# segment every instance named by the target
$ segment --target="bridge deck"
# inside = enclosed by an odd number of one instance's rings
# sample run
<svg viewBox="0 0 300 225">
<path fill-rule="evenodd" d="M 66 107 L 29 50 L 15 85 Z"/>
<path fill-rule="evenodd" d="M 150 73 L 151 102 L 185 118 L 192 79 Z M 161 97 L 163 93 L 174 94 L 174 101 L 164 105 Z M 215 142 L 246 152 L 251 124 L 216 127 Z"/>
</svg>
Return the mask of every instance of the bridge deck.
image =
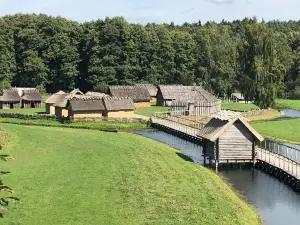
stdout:
<svg viewBox="0 0 300 225">
<path fill-rule="evenodd" d="M 300 180 L 300 167 L 299 163 L 296 162 L 278 154 L 273 153 L 267 150 L 258 147 L 256 148 L 257 154 L 257 159 L 267 163 L 284 171 L 294 177 Z"/>
<path fill-rule="evenodd" d="M 201 124 L 195 124 L 192 126 L 181 123 L 180 122 L 180 118 L 172 117 L 167 118 L 169 119 L 163 119 L 155 117 L 151 117 L 152 123 L 159 125 L 164 126 L 178 132 L 181 132 L 196 138 L 197 138 L 201 139 L 196 135 L 200 132 L 198 131 L 204 126 Z"/>
</svg>

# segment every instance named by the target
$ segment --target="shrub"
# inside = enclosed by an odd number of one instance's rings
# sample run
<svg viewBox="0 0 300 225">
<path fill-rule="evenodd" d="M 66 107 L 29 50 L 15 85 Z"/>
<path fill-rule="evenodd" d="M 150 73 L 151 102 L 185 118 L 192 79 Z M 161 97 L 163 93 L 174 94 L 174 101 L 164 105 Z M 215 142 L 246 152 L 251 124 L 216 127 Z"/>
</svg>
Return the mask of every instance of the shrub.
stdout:
<svg viewBox="0 0 300 225">
<path fill-rule="evenodd" d="M 45 119 L 48 120 L 56 120 L 56 116 L 55 115 L 39 114 L 29 114 L 13 113 L 0 112 L 0 118 L 13 118 L 29 120 Z"/>
</svg>

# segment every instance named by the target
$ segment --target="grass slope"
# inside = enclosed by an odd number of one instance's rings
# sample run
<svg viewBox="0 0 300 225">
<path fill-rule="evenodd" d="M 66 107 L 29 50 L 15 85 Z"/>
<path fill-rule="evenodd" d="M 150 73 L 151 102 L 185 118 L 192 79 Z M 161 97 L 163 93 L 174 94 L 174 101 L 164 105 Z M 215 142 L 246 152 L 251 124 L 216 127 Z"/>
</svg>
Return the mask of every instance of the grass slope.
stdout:
<svg viewBox="0 0 300 225">
<path fill-rule="evenodd" d="M 217 176 L 211 171 L 201 166 L 188 162 L 177 156 L 178 151 L 164 144 L 129 133 L 106 133 L 97 131 L 39 127 L 24 126 L 8 124 L 0 124 L 1 128 L 5 129 L 11 136 L 11 141 L 3 150 L 16 158 L 5 164 L 5 168 L 13 173 L 5 178 L 5 183 L 10 185 L 21 199 L 22 203 L 16 205 L 7 212 L 6 216 L 1 222 L 5 224 L 51 225 L 116 224 L 128 225 L 143 224 L 213 224 L 240 224 L 251 225 L 260 223 L 256 213 L 245 203 Z"/>
<path fill-rule="evenodd" d="M 254 104 L 250 103 L 249 104 L 241 103 L 226 103 L 222 102 L 222 109 L 228 110 L 241 111 L 248 111 L 258 109 L 260 108 Z"/>
<path fill-rule="evenodd" d="M 143 108 L 137 109 L 135 110 L 135 114 L 136 114 L 149 117 L 153 116 L 155 113 L 156 112 L 166 111 L 170 108 L 168 107 L 158 106 L 152 105 L 151 107 L 147 108 Z"/>
<path fill-rule="evenodd" d="M 293 143 L 297 143 L 300 144 L 300 119 L 292 119 L 290 120 L 269 121 L 268 122 L 254 123 L 253 126 L 257 131 L 265 137 L 277 140 L 282 141 Z"/>
<path fill-rule="evenodd" d="M 282 99 L 277 99 L 275 103 L 275 108 L 280 109 L 289 109 L 300 110 L 300 100 L 296 100 Z"/>
</svg>

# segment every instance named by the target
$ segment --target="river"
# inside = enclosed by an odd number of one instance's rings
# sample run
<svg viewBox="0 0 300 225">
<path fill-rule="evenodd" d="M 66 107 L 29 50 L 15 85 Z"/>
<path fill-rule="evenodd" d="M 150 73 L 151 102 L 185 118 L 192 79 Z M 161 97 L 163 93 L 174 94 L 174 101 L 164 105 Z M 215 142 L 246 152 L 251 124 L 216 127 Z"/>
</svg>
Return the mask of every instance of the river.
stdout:
<svg viewBox="0 0 300 225">
<path fill-rule="evenodd" d="M 220 171 L 220 172 L 233 186 L 240 193 L 246 198 L 248 202 L 257 208 L 258 212 L 266 225 L 300 225 L 300 195 L 279 180 L 268 175 L 258 170 L 250 168 L 245 168 L 243 169 L 231 169 Z M 135 133 L 167 144 L 182 151 L 186 155 L 190 157 L 196 163 L 203 164 L 202 147 L 174 136 L 157 130 L 150 129 L 146 130 L 136 131 Z"/>
</svg>

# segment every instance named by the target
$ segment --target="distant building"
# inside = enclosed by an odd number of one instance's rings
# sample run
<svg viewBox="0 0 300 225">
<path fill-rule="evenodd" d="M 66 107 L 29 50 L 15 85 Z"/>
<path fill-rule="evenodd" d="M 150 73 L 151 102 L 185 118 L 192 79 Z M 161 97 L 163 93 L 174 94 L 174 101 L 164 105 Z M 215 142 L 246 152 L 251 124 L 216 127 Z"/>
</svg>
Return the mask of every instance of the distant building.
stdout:
<svg viewBox="0 0 300 225">
<path fill-rule="evenodd" d="M 22 101 L 22 108 L 41 108 L 42 100 L 42 96 L 39 92 L 39 91 L 35 89 L 29 90 L 23 90 L 22 93 L 22 97 L 21 95 Z"/>
<path fill-rule="evenodd" d="M 141 108 L 150 107 L 150 102 L 152 98 L 151 97 L 149 92 L 147 88 L 143 86 L 111 86 L 109 87 L 110 95 L 113 97 L 121 98 L 124 97 L 130 97 L 133 101 L 136 109 L 137 108 Z"/>
<path fill-rule="evenodd" d="M 21 98 L 16 90 L 7 90 L 5 91 L 4 91 L 2 96 L 0 96 L 0 108 L 3 109 L 7 109 L 20 108 L 20 106 Z"/>
<path fill-rule="evenodd" d="M 46 106 L 46 113 L 51 115 L 55 115 L 55 107 L 54 105 L 58 102 L 60 101 L 68 95 L 68 94 L 62 91 L 60 91 L 52 95 L 47 99 L 46 100 L 45 102 Z"/>
<path fill-rule="evenodd" d="M 149 93 L 152 98 L 150 102 L 152 103 L 156 102 L 156 100 L 158 89 L 155 85 L 151 84 L 135 84 L 136 86 L 143 87 L 147 89 Z"/>
<path fill-rule="evenodd" d="M 235 102 L 244 103 L 245 103 L 245 99 L 243 95 L 244 94 L 238 93 L 232 93 L 231 97 L 231 101 Z"/>
<path fill-rule="evenodd" d="M 122 98 L 110 97 L 105 97 L 104 96 L 103 101 L 105 108 L 104 116 L 108 118 L 109 119 L 113 118 L 126 119 L 131 119 L 133 118 L 135 106 L 133 100 L 130 98 L 126 97 Z"/>
</svg>

